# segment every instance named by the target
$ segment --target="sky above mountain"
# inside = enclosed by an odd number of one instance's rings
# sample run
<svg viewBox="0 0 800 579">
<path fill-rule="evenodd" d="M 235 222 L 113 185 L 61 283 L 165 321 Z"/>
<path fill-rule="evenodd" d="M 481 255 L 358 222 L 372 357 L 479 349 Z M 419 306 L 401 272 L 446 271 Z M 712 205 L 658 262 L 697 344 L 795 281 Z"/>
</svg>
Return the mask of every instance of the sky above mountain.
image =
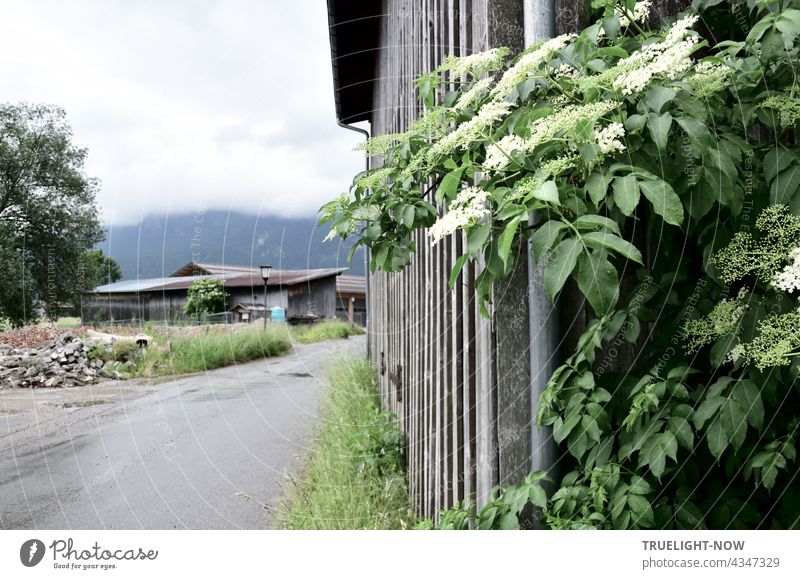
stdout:
<svg viewBox="0 0 800 579">
<path fill-rule="evenodd" d="M 136 223 L 147 214 L 198 213 L 214 209 L 293 217 L 313 216 L 320 205 L 347 188 L 352 176 L 363 168 L 363 156 L 351 151 L 362 137 L 336 125 L 325 2 L 314 1 L 212 0 L 145 2 L 94 0 L 3 0 L 0 21 L 0 93 L 4 102 L 24 101 L 57 104 L 65 108 L 74 130 L 74 142 L 89 149 L 87 173 L 103 182 L 97 197 L 104 221 L 110 225 Z"/>
</svg>

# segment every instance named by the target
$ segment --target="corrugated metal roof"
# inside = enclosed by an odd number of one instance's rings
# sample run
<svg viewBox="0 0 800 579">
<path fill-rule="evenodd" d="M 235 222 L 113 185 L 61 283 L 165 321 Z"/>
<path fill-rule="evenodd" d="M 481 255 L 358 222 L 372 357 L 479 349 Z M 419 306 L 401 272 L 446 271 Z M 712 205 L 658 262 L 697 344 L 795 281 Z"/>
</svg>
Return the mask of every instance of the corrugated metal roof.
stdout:
<svg viewBox="0 0 800 579">
<path fill-rule="evenodd" d="M 192 285 L 198 278 L 222 279 L 225 287 L 262 287 L 264 283 L 259 270 L 238 265 L 239 271 L 229 270 L 225 273 L 206 275 L 183 276 L 122 281 L 97 287 L 92 293 L 98 294 L 167 291 L 186 289 Z M 291 286 L 330 276 L 338 276 L 348 268 L 322 268 L 320 269 L 294 270 L 272 270 L 267 286 Z M 243 267 L 248 273 L 240 273 Z"/>
<path fill-rule="evenodd" d="M 341 275 L 336 278 L 336 291 L 342 293 L 365 294 L 366 290 L 366 278 L 362 276 Z"/>
</svg>

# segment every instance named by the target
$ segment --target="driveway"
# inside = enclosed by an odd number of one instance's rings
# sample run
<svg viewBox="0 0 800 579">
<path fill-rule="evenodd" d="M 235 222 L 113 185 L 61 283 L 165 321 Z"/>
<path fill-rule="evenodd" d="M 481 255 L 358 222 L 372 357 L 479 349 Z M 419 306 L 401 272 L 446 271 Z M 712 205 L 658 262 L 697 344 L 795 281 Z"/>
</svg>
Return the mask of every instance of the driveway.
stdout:
<svg viewBox="0 0 800 579">
<path fill-rule="evenodd" d="M 268 528 L 275 523 L 271 514 L 284 493 L 281 487 L 302 465 L 318 415 L 318 401 L 325 388 L 325 371 L 330 361 L 348 355 L 363 356 L 365 346 L 364 336 L 295 347 L 289 354 L 153 384 L 140 381 L 116 382 L 70 389 L 0 390 L 0 529 L 174 529 Z"/>
</svg>

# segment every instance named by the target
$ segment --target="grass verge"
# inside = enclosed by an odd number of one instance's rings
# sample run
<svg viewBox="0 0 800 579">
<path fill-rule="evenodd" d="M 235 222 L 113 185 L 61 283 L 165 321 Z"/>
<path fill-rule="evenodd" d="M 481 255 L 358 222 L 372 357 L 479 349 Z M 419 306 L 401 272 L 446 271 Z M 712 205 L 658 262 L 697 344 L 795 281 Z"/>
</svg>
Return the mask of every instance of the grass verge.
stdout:
<svg viewBox="0 0 800 579">
<path fill-rule="evenodd" d="M 278 517 L 281 526 L 288 529 L 402 529 L 413 525 L 414 521 L 408 497 L 403 458 L 400 451 L 404 439 L 389 414 L 380 412 L 375 370 L 365 360 L 343 360 L 335 364 L 330 372 L 328 396 L 323 403 L 323 421 L 316 434 L 315 441 L 305 467 L 304 475 L 288 491 L 288 497 L 281 506 Z"/>
<path fill-rule="evenodd" d="M 329 320 L 317 324 L 296 326 L 291 327 L 290 332 L 293 339 L 299 343 L 305 344 L 322 341 L 330 339 L 341 339 L 363 334 L 364 330 L 356 325 L 339 320 Z"/>
<path fill-rule="evenodd" d="M 192 335 L 174 337 L 160 344 L 158 340 L 152 347 L 142 350 L 133 345 L 124 344 L 116 345 L 112 350 L 98 352 L 98 357 L 116 360 L 122 362 L 116 369 L 125 377 L 149 377 L 197 372 L 282 354 L 292 348 L 286 330 L 281 328 L 249 328 L 235 333 L 204 332 Z"/>
</svg>

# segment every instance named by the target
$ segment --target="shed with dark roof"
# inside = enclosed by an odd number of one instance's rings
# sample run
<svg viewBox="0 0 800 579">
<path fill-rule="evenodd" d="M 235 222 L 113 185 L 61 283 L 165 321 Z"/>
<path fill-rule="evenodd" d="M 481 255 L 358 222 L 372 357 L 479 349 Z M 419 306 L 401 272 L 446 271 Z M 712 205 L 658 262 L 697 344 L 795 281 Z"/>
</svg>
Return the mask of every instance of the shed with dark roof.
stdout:
<svg viewBox="0 0 800 579">
<path fill-rule="evenodd" d="M 179 321 L 187 320 L 183 310 L 187 300 L 187 290 L 197 279 L 220 279 L 228 296 L 228 312 L 219 312 L 220 321 L 239 321 L 229 312 L 230 307 L 240 304 L 250 304 L 248 321 L 263 318 L 265 298 L 267 309 L 278 305 L 286 310 L 287 319 L 330 319 L 336 317 L 340 309 L 337 281 L 346 268 L 329 268 L 294 270 L 273 270 L 266 287 L 257 266 L 214 264 L 190 262 L 168 277 L 122 281 L 97 287 L 84 297 L 81 317 L 84 324 L 112 322 Z M 353 298 L 351 309 L 355 312 L 358 299 L 363 309 L 363 290 L 359 296 L 357 276 L 347 276 L 345 298 Z"/>
</svg>

